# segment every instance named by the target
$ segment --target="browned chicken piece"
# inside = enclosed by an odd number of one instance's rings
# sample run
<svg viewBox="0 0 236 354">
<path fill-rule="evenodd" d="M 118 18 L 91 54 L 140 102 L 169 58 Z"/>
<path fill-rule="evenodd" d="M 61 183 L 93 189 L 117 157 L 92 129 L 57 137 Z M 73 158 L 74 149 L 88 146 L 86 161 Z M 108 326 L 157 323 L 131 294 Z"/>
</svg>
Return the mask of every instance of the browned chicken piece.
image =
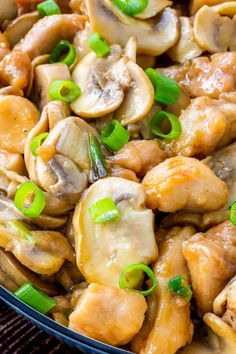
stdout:
<svg viewBox="0 0 236 354">
<path fill-rule="evenodd" d="M 111 288 L 94 283 L 92 283 L 85 290 L 79 299 L 76 307 L 69 318 L 69 328 L 73 330 L 86 335 L 90 337 L 112 345 L 123 345 L 128 343 L 139 330 L 144 320 L 144 314 L 147 308 L 145 299 L 142 295 L 117 288 Z"/>
<path fill-rule="evenodd" d="M 4 57 L 0 63 L 0 82 L 5 85 L 14 86 L 20 89 L 25 89 L 29 83 L 31 70 L 31 62 L 29 56 L 25 53 L 18 51 L 13 51 L 8 54 Z"/>
<path fill-rule="evenodd" d="M 234 276 L 222 291 L 216 298 L 214 301 L 213 305 L 214 313 L 219 316 L 227 323 L 232 327 L 235 332 L 236 332 L 236 276 Z"/>
<path fill-rule="evenodd" d="M 193 328 L 190 316 L 190 305 L 184 299 L 174 295 L 169 290 L 168 285 L 168 281 L 172 278 L 180 274 L 184 275 L 188 281 L 188 268 L 181 251 L 183 241 L 186 240 L 194 234 L 195 230 L 191 227 L 186 227 L 182 228 L 176 227 L 167 233 L 164 240 L 159 245 L 159 257 L 157 261 L 153 266 L 153 269 L 157 278 L 158 285 L 154 293 L 149 297 L 148 304 L 148 308 L 143 326 L 132 342 L 132 350 L 141 354 L 175 354 L 178 349 L 191 341 L 193 332 Z"/>
<path fill-rule="evenodd" d="M 162 73 L 173 78 L 183 86 L 191 97 L 195 97 L 206 96 L 217 99 L 222 93 L 230 92 L 236 90 L 236 52 L 226 52 L 224 53 L 218 53 L 208 57 L 202 57 L 196 58 L 191 61 L 179 66 L 173 66 L 162 70 Z"/>
<path fill-rule="evenodd" d="M 158 209 L 164 212 L 174 212 L 178 210 L 183 210 L 205 212 L 217 210 L 225 206 L 227 202 L 228 194 L 227 188 L 224 182 L 219 179 L 212 171 L 211 169 L 202 162 L 194 158 L 184 157 L 177 157 L 169 158 L 155 167 L 147 173 L 142 182 L 147 195 L 147 204 L 150 209 Z"/>
<path fill-rule="evenodd" d="M 197 303 L 199 316 L 205 313 L 213 310 L 213 302 L 216 297 L 222 290 L 227 283 L 234 274 L 236 270 L 236 227 L 229 221 L 227 221 L 209 230 L 205 233 L 200 233 L 196 234 L 183 244 L 183 253 L 188 265 L 190 272 L 194 295 Z"/>
<path fill-rule="evenodd" d="M 221 100 L 214 100 L 207 97 L 200 97 L 191 101 L 191 103 L 186 110 L 183 110 L 179 118 L 182 128 L 182 133 L 177 139 L 170 141 L 167 140 L 164 142 L 165 148 L 169 155 L 196 156 L 204 156 L 208 155 L 215 150 L 226 145 L 236 137 L 236 104 Z"/>
<path fill-rule="evenodd" d="M 127 143 L 112 157 L 110 159 L 114 165 L 118 165 L 123 168 L 128 169 L 136 173 L 139 177 L 143 177 L 148 171 L 161 162 L 165 159 L 165 154 L 163 150 L 162 151 L 157 142 L 153 140 L 135 140 Z"/>
<path fill-rule="evenodd" d="M 65 14 L 63 15 L 57 15 L 47 16 L 38 21 L 33 27 L 27 34 L 21 42 L 14 47 L 15 50 L 19 50 L 29 55 L 30 58 L 33 59 L 38 56 L 43 54 L 50 53 L 52 48 L 59 40 L 64 39 L 72 40 L 74 36 L 77 31 L 83 29 L 86 17 L 75 14 Z"/>
</svg>

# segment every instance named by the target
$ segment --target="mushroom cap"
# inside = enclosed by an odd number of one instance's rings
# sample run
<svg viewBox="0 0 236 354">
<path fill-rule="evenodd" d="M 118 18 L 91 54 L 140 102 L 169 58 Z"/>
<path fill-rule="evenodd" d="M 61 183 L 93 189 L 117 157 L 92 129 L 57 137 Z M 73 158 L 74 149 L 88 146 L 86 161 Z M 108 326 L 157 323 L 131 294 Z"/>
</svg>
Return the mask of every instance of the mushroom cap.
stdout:
<svg viewBox="0 0 236 354">
<path fill-rule="evenodd" d="M 93 32 L 97 32 L 111 44 L 114 43 L 118 43 L 124 47 L 131 36 L 136 37 L 138 42 L 138 54 L 160 55 L 175 44 L 179 36 L 179 23 L 177 14 L 175 10 L 170 8 L 165 8 L 156 18 L 146 21 L 136 19 L 125 15 L 109 0 L 88 0 L 87 4 L 90 21 Z"/>
<path fill-rule="evenodd" d="M 140 19 L 147 19 L 155 16 L 166 7 L 172 5 L 172 1 L 166 0 L 149 0 L 148 3 L 147 7 L 140 13 L 133 16 Z"/>
<path fill-rule="evenodd" d="M 77 265 L 87 282 L 96 282 L 104 285 L 117 287 L 120 275 L 123 269 L 130 264 L 142 262 L 148 264 L 157 258 L 158 252 L 154 234 L 153 223 L 153 213 L 145 207 L 145 194 L 142 186 L 138 183 L 121 178 L 113 177 L 109 177 L 100 180 L 95 183 L 87 190 L 82 199 L 76 207 L 73 219 L 73 223 L 75 238 L 75 246 L 77 261 Z M 95 224 L 90 215 L 88 209 L 90 206 L 103 198 L 112 198 L 116 203 L 121 215 L 118 220 L 109 222 L 102 224 Z"/>
</svg>

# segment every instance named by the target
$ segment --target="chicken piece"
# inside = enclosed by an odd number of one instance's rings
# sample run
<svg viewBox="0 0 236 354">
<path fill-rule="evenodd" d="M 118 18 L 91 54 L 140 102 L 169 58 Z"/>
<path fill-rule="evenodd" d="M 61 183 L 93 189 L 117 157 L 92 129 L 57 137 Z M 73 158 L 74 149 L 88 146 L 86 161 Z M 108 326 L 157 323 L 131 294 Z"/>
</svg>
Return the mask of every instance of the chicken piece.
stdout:
<svg viewBox="0 0 236 354">
<path fill-rule="evenodd" d="M 173 66 L 162 70 L 162 73 L 173 78 L 183 86 L 191 97 L 195 97 L 206 96 L 217 99 L 220 95 L 220 94 L 230 92 L 236 90 L 236 52 L 227 52 L 223 53 L 219 53 L 212 55 L 209 57 L 202 57 L 196 58 L 191 61 L 179 66 Z"/>
<path fill-rule="evenodd" d="M 199 314 L 202 315 L 205 313 L 213 310 L 213 302 L 216 297 L 221 291 L 236 271 L 236 229 L 229 220 L 209 230 L 205 233 L 197 233 L 183 244 L 183 253 L 188 265 L 190 272 L 194 295 L 196 299 Z"/>
<path fill-rule="evenodd" d="M 227 323 L 232 327 L 235 332 L 236 332 L 236 276 L 234 276 L 222 291 L 216 298 L 214 301 L 213 305 L 214 313 L 219 316 Z"/>
<path fill-rule="evenodd" d="M 19 51 L 14 51 L 6 55 L 0 63 L 0 82 L 5 85 L 15 86 L 20 89 L 25 89 L 29 83 L 31 70 L 31 63 L 30 59 L 28 55 Z"/>
<path fill-rule="evenodd" d="M 139 330 L 144 319 L 144 314 L 147 308 L 146 302 L 144 297 L 138 293 L 126 291 L 121 289 L 110 288 L 105 286 L 94 283 L 92 283 L 85 290 L 79 299 L 76 308 L 69 317 L 69 328 L 90 337 L 112 345 L 123 345 L 128 343 Z"/>
<path fill-rule="evenodd" d="M 14 49 L 22 51 L 24 53 L 28 54 L 31 59 L 43 54 L 50 53 L 52 48 L 59 40 L 64 39 L 72 40 L 74 36 L 77 31 L 83 28 L 86 17 L 75 14 L 65 14 L 63 15 L 58 15 L 46 16 L 37 22 L 27 34 L 22 41 L 15 46 Z"/>
<path fill-rule="evenodd" d="M 160 148 L 157 142 L 153 140 L 135 140 L 129 142 L 122 147 L 113 157 L 109 157 L 113 164 L 128 169 L 136 173 L 139 177 L 143 177 L 148 171 L 161 162 L 165 159 L 165 153 Z"/>
<path fill-rule="evenodd" d="M 170 156 L 176 155 L 189 156 L 205 156 L 217 149 L 226 145 L 236 137 L 236 116 L 235 112 L 236 108 L 236 104 L 221 100 L 214 100 L 207 97 L 200 97 L 191 101 L 191 103 L 186 110 L 183 110 L 179 118 L 182 128 L 182 133 L 178 138 L 171 141 L 167 139 L 164 143 L 166 151 L 168 152 Z"/>
<path fill-rule="evenodd" d="M 7 169 L 10 170 L 17 172 L 18 174 L 22 174 L 22 175 L 26 173 L 26 170 L 23 157 L 21 154 L 13 153 L 8 152 L 8 151 L 1 149 L 0 150 L 0 168 L 2 167 Z"/>
<path fill-rule="evenodd" d="M 10 52 L 9 45 L 8 41 L 4 34 L 3 35 L 0 31 L 0 60 L 2 60 L 5 56 L 6 55 Z"/>
<path fill-rule="evenodd" d="M 132 350 L 137 353 L 146 354 L 175 354 L 178 349 L 182 347 L 191 340 L 193 332 L 193 328 L 190 317 L 190 304 L 181 299 L 170 292 L 168 286 L 168 281 L 172 278 L 180 274 L 184 275 L 188 281 L 188 268 L 181 251 L 183 241 L 186 240 L 194 234 L 194 228 L 190 227 L 181 228 L 175 227 L 166 235 L 164 240 L 159 244 L 160 252 L 157 262 L 153 265 L 153 269 L 157 278 L 158 285 L 154 293 L 149 297 L 148 304 L 148 308 L 143 326 L 141 330 L 135 337 L 132 342 Z"/>
<path fill-rule="evenodd" d="M 225 206 L 227 202 L 228 192 L 225 183 L 215 176 L 211 169 L 199 160 L 192 158 L 179 156 L 168 159 L 158 165 L 147 173 L 142 182 L 147 195 L 147 204 L 150 209 L 158 209 L 164 212 L 174 212 L 178 210 L 182 210 L 206 212 L 217 210 Z"/>
</svg>

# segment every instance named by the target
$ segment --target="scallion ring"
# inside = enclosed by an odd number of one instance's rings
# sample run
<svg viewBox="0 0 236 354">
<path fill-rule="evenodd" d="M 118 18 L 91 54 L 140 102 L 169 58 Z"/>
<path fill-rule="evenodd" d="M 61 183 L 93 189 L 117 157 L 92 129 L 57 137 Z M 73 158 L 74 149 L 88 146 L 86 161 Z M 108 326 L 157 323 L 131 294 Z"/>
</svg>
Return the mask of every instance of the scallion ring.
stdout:
<svg viewBox="0 0 236 354">
<path fill-rule="evenodd" d="M 45 140 L 47 137 L 49 133 L 45 132 L 46 133 L 43 133 L 39 135 L 34 137 L 31 142 L 30 145 L 30 149 L 31 153 L 35 156 L 37 156 L 37 150 Z"/>
<path fill-rule="evenodd" d="M 104 223 L 116 220 L 120 217 L 120 213 L 116 206 L 114 202 L 111 198 L 104 198 L 91 205 L 89 208 L 89 212 L 92 218 L 95 223 Z"/>
<path fill-rule="evenodd" d="M 34 237 L 30 231 L 23 223 L 16 220 L 11 220 L 7 222 L 7 228 L 14 233 L 16 233 L 26 240 L 33 244 L 35 243 Z"/>
<path fill-rule="evenodd" d="M 103 144 L 113 151 L 116 151 L 123 147 L 129 140 L 130 137 L 130 133 L 123 127 L 119 121 L 115 120 L 111 120 L 106 123 L 101 132 L 101 140 Z"/>
<path fill-rule="evenodd" d="M 27 181 L 19 186 L 16 192 L 14 200 L 15 207 L 25 215 L 32 218 L 39 216 L 43 210 L 45 205 L 45 198 L 44 194 L 41 189 L 36 186 L 33 182 L 29 181 Z M 25 203 L 27 198 L 30 194 L 34 194 L 34 198 L 32 202 L 29 206 L 25 206 Z"/>
<path fill-rule="evenodd" d="M 123 270 L 120 277 L 119 282 L 119 284 L 120 288 L 128 290 L 137 292 L 145 296 L 147 296 L 151 294 L 155 289 L 157 285 L 157 282 L 156 277 L 154 273 L 151 268 L 144 264 L 140 263 L 136 264 L 134 264 L 130 265 Z M 140 282 L 141 277 L 143 272 L 149 277 L 151 281 L 151 285 L 149 289 L 145 290 L 140 290 L 136 289 Z"/>
<path fill-rule="evenodd" d="M 188 285 L 186 280 L 184 276 L 181 274 L 169 280 L 168 285 L 170 291 L 175 293 L 180 296 L 184 297 L 186 301 L 190 301 L 192 297 L 192 291 Z"/>
<path fill-rule="evenodd" d="M 24 283 L 19 289 L 14 292 L 14 294 L 17 298 L 33 308 L 39 312 L 43 314 L 45 314 L 49 311 L 54 307 L 56 306 L 57 302 L 46 294 L 39 290 L 35 288 L 32 284 L 28 283 Z"/>
<path fill-rule="evenodd" d="M 148 0 L 112 0 L 116 7 L 118 7 L 124 14 L 132 16 L 143 12 L 146 8 L 148 5 Z"/>
<path fill-rule="evenodd" d="M 51 85 L 49 91 L 49 95 L 51 99 L 56 100 L 60 100 L 67 103 L 71 103 L 74 101 L 80 96 L 81 92 L 80 88 L 73 82 L 69 80 L 56 80 L 51 83 Z"/>
<path fill-rule="evenodd" d="M 161 72 L 157 71 L 152 68 L 149 68 L 145 70 L 145 71 L 149 78 L 154 88 L 154 97 L 156 101 L 162 103 L 166 105 L 171 105 L 175 103 L 178 99 L 180 95 L 180 87 L 175 80 L 162 74 Z"/>
<path fill-rule="evenodd" d="M 181 123 L 180 122 L 176 116 L 170 113 L 163 111 L 159 111 L 161 112 L 157 112 L 151 120 L 150 123 L 150 129 L 151 131 L 155 136 L 167 139 L 175 139 L 179 137 L 181 135 L 182 131 Z M 161 126 L 163 122 L 167 118 L 170 123 L 171 127 L 171 131 L 170 132 L 166 134 L 161 130 Z"/>
<path fill-rule="evenodd" d="M 236 201 L 231 205 L 230 210 L 230 220 L 233 225 L 236 226 Z"/>
<path fill-rule="evenodd" d="M 52 63 L 61 62 L 67 65 L 67 66 L 71 66 L 74 62 L 76 58 L 76 52 L 75 48 L 69 41 L 65 40 L 62 40 L 58 42 L 53 48 L 49 58 L 49 63 Z"/>
<path fill-rule="evenodd" d="M 39 14 L 39 15 L 44 16 L 49 16 L 57 14 L 61 14 L 60 8 L 59 7 L 55 1 L 51 0 L 47 0 L 37 5 L 37 10 Z"/>
<path fill-rule="evenodd" d="M 110 47 L 108 43 L 96 32 L 95 32 L 90 36 L 89 36 L 87 40 L 90 48 L 95 52 L 98 57 L 104 57 L 110 53 Z"/>
</svg>

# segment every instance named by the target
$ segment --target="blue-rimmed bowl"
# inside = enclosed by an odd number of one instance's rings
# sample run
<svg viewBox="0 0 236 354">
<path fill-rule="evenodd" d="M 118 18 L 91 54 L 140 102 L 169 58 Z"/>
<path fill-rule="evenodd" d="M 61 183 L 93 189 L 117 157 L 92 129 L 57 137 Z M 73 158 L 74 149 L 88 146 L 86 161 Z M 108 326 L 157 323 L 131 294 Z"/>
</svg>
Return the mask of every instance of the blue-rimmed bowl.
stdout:
<svg viewBox="0 0 236 354">
<path fill-rule="evenodd" d="M 95 340 L 70 330 L 36 311 L 18 299 L 0 285 L 0 299 L 3 301 L 17 312 L 25 317 L 35 325 L 49 334 L 56 337 L 56 338 L 72 347 L 79 349 L 82 353 L 95 354 L 109 353 L 112 354 L 131 354 L 131 352 L 129 351 L 114 347 Z"/>
</svg>

